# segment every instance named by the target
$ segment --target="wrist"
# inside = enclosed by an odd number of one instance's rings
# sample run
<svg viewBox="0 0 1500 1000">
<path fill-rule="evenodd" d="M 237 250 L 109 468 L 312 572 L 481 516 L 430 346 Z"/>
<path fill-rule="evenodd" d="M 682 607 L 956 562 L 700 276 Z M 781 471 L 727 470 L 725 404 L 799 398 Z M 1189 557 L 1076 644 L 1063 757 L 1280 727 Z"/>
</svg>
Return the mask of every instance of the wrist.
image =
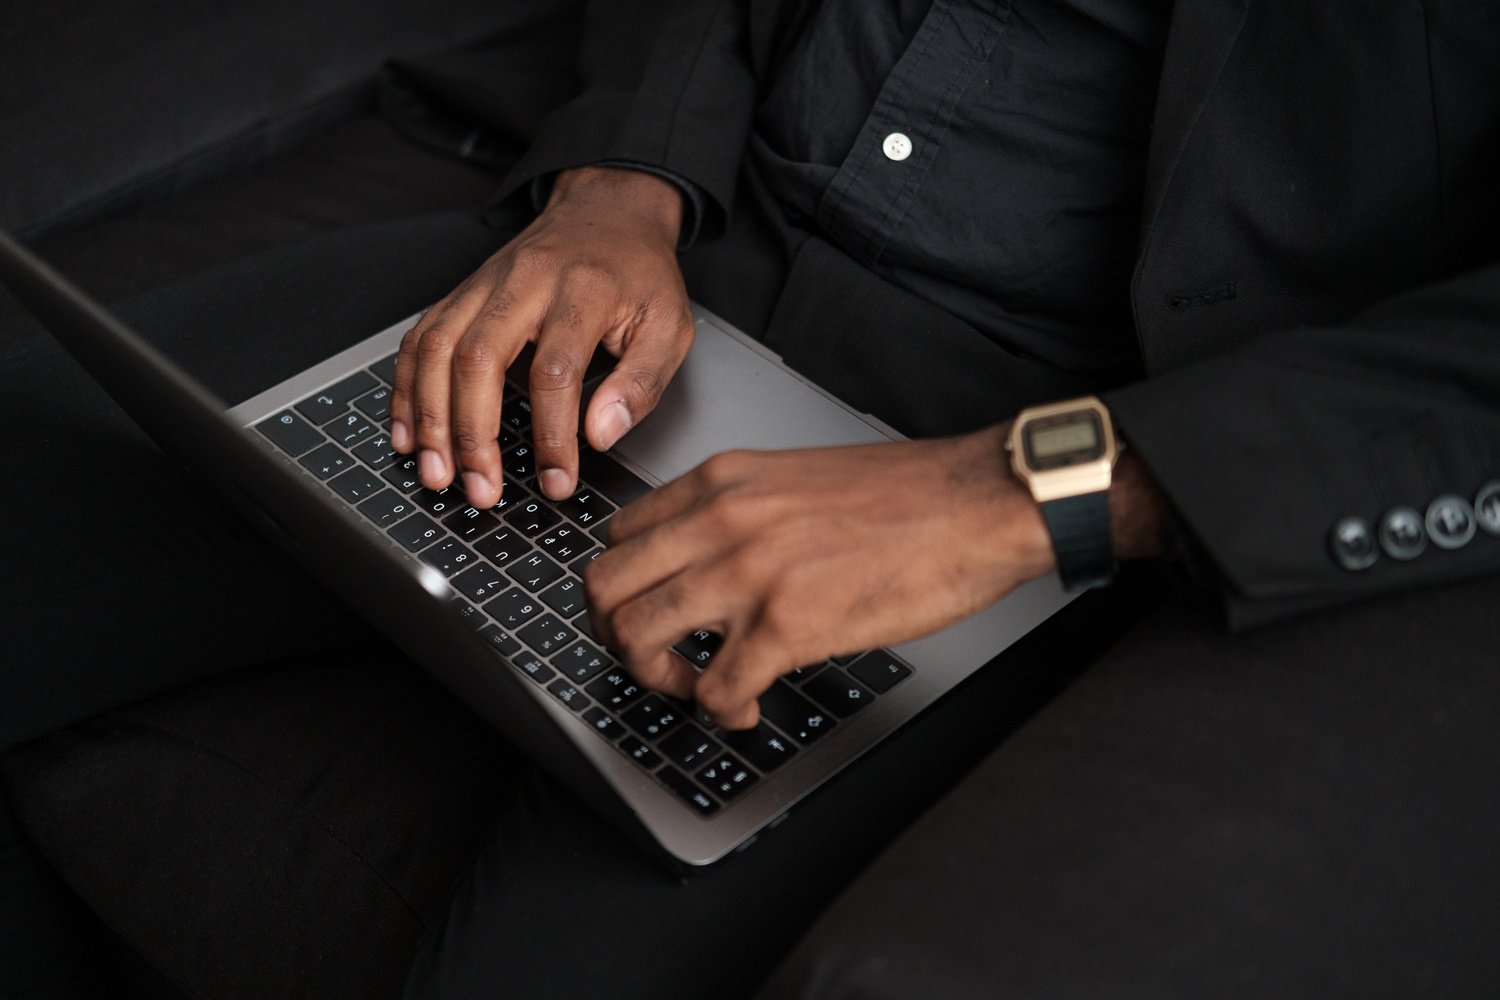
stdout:
<svg viewBox="0 0 1500 1000">
<path fill-rule="evenodd" d="M 684 214 L 684 196 L 681 190 L 669 180 L 645 171 L 613 166 L 589 166 L 566 170 L 558 174 L 544 211 L 574 206 L 590 210 L 606 210 L 613 216 L 627 218 L 654 231 L 674 249 L 677 245 Z"/>
<path fill-rule="evenodd" d="M 971 467 L 984 470 L 992 482 L 989 502 L 984 505 L 984 530 L 989 533 L 981 551 L 992 553 L 1003 562 L 1006 570 L 1028 580 L 1044 576 L 1056 570 L 1056 557 L 1051 538 L 1039 506 L 1025 485 L 1014 474 L 1006 458 L 1005 443 L 1010 436 L 1012 423 L 1007 422 L 973 433 L 966 440 L 971 443 L 972 453 L 968 460 Z"/>
</svg>

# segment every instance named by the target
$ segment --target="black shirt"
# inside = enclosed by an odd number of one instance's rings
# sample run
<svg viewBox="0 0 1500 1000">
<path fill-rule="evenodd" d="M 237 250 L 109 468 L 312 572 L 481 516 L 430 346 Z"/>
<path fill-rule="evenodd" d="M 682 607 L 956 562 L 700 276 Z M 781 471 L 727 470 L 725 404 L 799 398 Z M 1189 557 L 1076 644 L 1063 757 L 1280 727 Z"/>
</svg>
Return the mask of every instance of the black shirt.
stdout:
<svg viewBox="0 0 1500 1000">
<path fill-rule="evenodd" d="M 1077 371 L 1106 371 L 1129 366 L 1136 356 L 1127 292 L 1138 232 L 1149 125 L 1170 5 L 1163 0 L 825 0 L 770 78 L 763 80 L 751 143 L 752 160 L 783 204 L 881 276 L 948 309 L 1010 349 Z"/>
</svg>

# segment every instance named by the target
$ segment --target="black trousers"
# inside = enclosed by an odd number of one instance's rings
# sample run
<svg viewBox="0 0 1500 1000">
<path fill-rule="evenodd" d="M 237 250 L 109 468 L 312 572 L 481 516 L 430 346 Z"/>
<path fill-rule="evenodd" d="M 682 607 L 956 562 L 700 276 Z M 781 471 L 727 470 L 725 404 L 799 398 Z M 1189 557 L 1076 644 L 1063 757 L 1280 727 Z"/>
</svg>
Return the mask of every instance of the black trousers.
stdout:
<svg viewBox="0 0 1500 1000">
<path fill-rule="evenodd" d="M 1495 975 L 1497 797 L 1489 763 L 1496 758 L 1495 583 L 1472 583 L 1228 638 L 1177 598 L 1111 654 L 1111 639 L 1154 598 L 1143 580 L 1080 605 L 797 810 L 788 823 L 718 870 L 683 884 L 635 853 L 315 584 L 207 503 L 38 332 L 9 325 L 1 374 L 6 426 L 23 428 L 5 484 L 7 574 L 0 586 L 0 637 L 8 656 L 0 718 L 6 743 L 8 896 L 51 900 L 52 910 L 5 911 L 19 941 L 77 925 L 64 885 L 170 988 L 198 996 L 750 996 L 812 925 L 814 929 L 769 992 L 806 996 L 1326 995 L 1475 991 Z M 352 229 L 244 260 L 123 304 L 122 311 L 230 399 L 242 396 L 439 296 L 505 237 L 469 213 L 442 213 Z M 803 343 L 796 353 L 807 367 L 838 364 L 840 351 Z M 717 252 L 687 267 L 711 293 Z M 765 264 L 769 281 L 793 263 L 795 248 Z M 77 970 L 65 945 L 57 937 L 54 970 Z M 749 308 L 726 293 L 710 303 L 731 315 Z M 770 323 L 783 345 L 796 325 Z M 985 417 L 944 412 L 934 422 Z"/>
</svg>

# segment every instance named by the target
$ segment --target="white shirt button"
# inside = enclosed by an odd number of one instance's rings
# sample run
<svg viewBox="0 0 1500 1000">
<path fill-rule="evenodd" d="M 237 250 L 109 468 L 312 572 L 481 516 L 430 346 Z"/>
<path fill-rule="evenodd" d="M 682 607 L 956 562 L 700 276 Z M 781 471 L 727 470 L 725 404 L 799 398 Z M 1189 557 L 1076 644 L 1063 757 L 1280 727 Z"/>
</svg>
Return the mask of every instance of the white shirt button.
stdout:
<svg viewBox="0 0 1500 1000">
<path fill-rule="evenodd" d="M 908 158 L 912 151 L 912 143 L 908 136 L 900 132 L 893 132 L 885 137 L 883 144 L 883 150 L 888 159 L 899 162 Z"/>
</svg>

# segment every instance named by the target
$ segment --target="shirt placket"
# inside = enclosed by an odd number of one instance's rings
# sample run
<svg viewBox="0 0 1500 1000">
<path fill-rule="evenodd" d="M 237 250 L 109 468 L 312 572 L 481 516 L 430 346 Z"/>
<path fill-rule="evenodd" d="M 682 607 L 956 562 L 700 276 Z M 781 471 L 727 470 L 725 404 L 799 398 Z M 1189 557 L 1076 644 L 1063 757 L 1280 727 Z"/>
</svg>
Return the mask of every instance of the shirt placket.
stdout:
<svg viewBox="0 0 1500 1000">
<path fill-rule="evenodd" d="M 835 242 L 867 264 L 877 263 L 893 235 L 902 224 L 942 148 L 961 101 L 975 74 L 985 68 L 1010 12 L 1010 0 L 936 0 L 914 38 L 886 80 L 854 144 L 817 206 L 817 221 Z"/>
</svg>

